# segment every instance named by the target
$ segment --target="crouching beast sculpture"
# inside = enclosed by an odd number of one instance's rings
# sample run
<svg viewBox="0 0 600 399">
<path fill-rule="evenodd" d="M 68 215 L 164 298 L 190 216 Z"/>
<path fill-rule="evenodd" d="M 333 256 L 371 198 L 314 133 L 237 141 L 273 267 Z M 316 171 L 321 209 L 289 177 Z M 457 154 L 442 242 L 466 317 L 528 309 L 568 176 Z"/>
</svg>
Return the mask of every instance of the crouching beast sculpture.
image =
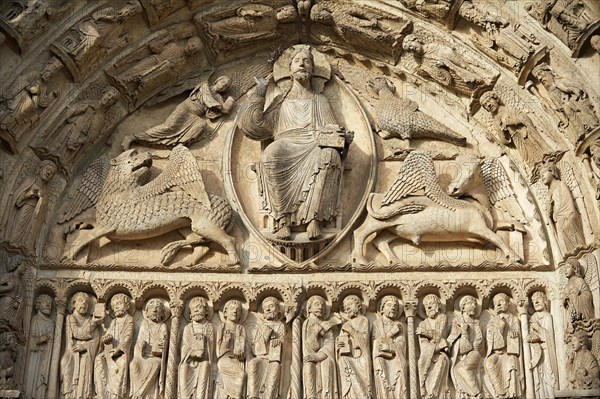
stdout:
<svg viewBox="0 0 600 399">
<path fill-rule="evenodd" d="M 424 152 L 414 151 L 408 155 L 392 187 L 384 194 L 370 194 L 367 205 L 368 214 L 365 221 L 354 233 L 353 261 L 359 264 L 367 264 L 364 254 L 364 245 L 372 238 L 374 244 L 391 264 L 401 262 L 390 248 L 390 242 L 397 239 L 403 239 L 417 246 L 422 242 L 455 242 L 492 243 L 502 251 L 510 262 L 522 262 L 521 257 L 506 244 L 494 231 L 497 223 L 490 211 L 490 203 L 504 199 L 498 192 L 486 199 L 486 204 L 476 201 L 469 201 L 451 197 L 441 187 L 438 181 L 431 155 Z M 461 168 L 461 172 L 480 175 L 482 162 L 470 158 L 464 162 L 470 167 Z M 508 179 L 499 180 L 495 178 L 496 185 L 489 183 L 489 187 L 501 186 L 502 192 L 507 192 Z M 453 187 L 452 190 L 459 194 L 463 194 L 464 188 Z M 476 179 L 463 177 L 464 182 L 472 183 Z M 522 226 L 519 222 L 512 224 Z"/>
<path fill-rule="evenodd" d="M 85 246 L 102 237 L 115 241 L 144 239 L 158 236 L 177 229 L 185 239 L 169 243 L 161 250 L 161 263 L 165 265 L 171 262 L 180 248 L 192 246 L 195 264 L 209 250 L 204 244 L 208 241 L 215 242 L 227 251 L 230 265 L 240 262 L 236 252 L 234 239 L 224 231 L 231 221 L 232 211 L 226 200 L 220 197 L 206 193 L 198 164 L 193 156 L 186 147 L 180 145 L 174 148 L 164 171 L 150 182 L 152 158 L 150 153 L 134 149 L 126 151 L 110 161 L 104 184 L 97 182 L 102 188 L 95 199 L 92 190 L 79 190 L 79 195 L 87 193 L 87 198 L 76 198 L 72 205 L 84 209 L 81 203 L 96 204 L 96 217 L 92 230 L 81 230 L 81 236 L 66 252 L 65 259 L 73 259 Z M 102 173 L 85 173 L 81 187 L 94 187 L 92 180 L 100 180 Z M 69 216 L 63 220 L 71 218 L 81 211 L 71 209 L 66 212 Z"/>
</svg>

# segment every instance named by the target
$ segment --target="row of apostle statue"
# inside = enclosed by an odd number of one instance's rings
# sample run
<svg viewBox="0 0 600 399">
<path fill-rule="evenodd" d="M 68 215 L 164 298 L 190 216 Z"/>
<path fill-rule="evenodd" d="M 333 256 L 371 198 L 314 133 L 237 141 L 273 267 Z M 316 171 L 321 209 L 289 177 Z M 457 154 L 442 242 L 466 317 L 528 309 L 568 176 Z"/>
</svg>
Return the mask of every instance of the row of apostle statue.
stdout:
<svg viewBox="0 0 600 399">
<path fill-rule="evenodd" d="M 301 320 L 290 317 L 279 299 L 271 295 L 262 300 L 259 312 L 249 314 L 242 299 L 224 300 L 219 317 L 213 317 L 212 303 L 203 296 L 195 296 L 188 301 L 186 312 L 187 325 L 170 340 L 173 326 L 166 325 L 171 311 L 165 299 L 154 297 L 147 300 L 140 317 L 133 312 L 132 299 L 126 293 L 117 293 L 110 298 L 108 310 L 90 294 L 80 291 L 71 296 L 59 362 L 59 396 L 68 399 L 99 398 L 161 399 L 168 396 L 181 398 L 254 399 L 289 397 L 295 380 L 300 388 L 300 396 L 307 399 L 359 398 L 402 399 L 412 397 L 409 368 L 416 368 L 418 394 L 423 398 L 525 398 L 525 375 L 529 372 L 536 398 L 552 398 L 558 387 L 558 367 L 553 320 L 545 293 L 537 290 L 530 298 L 535 313 L 524 320 L 513 311 L 514 301 L 504 292 L 497 293 L 491 298 L 492 308 L 482 313 L 477 297 L 467 294 L 459 298 L 457 310 L 452 314 L 444 312 L 440 296 L 432 293 L 421 298 L 421 322 L 402 317 L 404 303 L 395 294 L 380 297 L 377 314 L 367 314 L 361 296 L 352 294 L 343 297 L 339 313 L 333 312 L 324 297 L 315 294 L 307 298 Z M 36 298 L 29 345 L 26 398 L 46 398 L 53 339 L 52 298 L 42 293 Z M 588 347 L 588 336 L 576 331 L 568 337 L 567 378 L 572 389 L 599 389 L 600 374 L 597 360 Z M 166 395 L 167 379 L 172 374 L 176 395 Z M 175 368 L 168 367 L 169 350 L 176 354 Z"/>
</svg>

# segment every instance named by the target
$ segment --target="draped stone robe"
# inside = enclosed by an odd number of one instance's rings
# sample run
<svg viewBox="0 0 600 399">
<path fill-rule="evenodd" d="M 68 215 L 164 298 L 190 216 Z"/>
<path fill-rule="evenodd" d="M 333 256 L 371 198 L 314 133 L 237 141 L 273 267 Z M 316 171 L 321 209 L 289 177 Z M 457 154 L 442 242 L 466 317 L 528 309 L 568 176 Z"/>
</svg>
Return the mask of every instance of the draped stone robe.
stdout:
<svg viewBox="0 0 600 399">
<path fill-rule="evenodd" d="M 439 314 L 434 318 L 428 318 L 419 323 L 417 330 L 421 352 L 418 363 L 419 377 L 421 385 L 421 394 L 423 398 L 432 398 L 441 399 L 450 397 L 450 393 L 448 389 L 448 375 L 450 363 L 448 356 L 445 352 L 448 346 L 446 339 L 444 337 L 446 330 L 447 316 L 443 314 Z"/>
<path fill-rule="evenodd" d="M 141 324 L 136 344 L 134 350 L 134 356 L 130 366 L 131 391 L 130 392 L 132 399 L 155 399 L 162 398 L 164 390 L 168 342 L 168 333 L 165 323 L 152 321 L 144 319 Z M 162 341 L 162 351 L 158 353 L 159 345 Z"/>
<path fill-rule="evenodd" d="M 477 397 L 482 391 L 479 374 L 481 359 L 481 354 L 483 347 L 483 336 L 479 320 L 465 317 L 461 314 L 457 314 L 452 323 L 451 332 L 447 340 L 452 347 L 452 360 L 451 377 L 458 394 L 468 397 Z M 467 329 L 466 334 L 462 333 L 463 326 Z"/>
<path fill-rule="evenodd" d="M 248 390 L 247 394 L 248 398 L 275 399 L 280 398 L 281 369 L 283 344 L 285 346 L 285 326 L 283 322 L 279 321 L 266 321 L 258 322 L 252 341 L 252 348 L 253 352 L 256 357 L 249 362 L 248 367 Z M 273 346 L 272 343 L 274 339 L 279 340 L 279 346 Z"/>
<path fill-rule="evenodd" d="M 25 390 L 27 398 L 45 398 L 48 382 L 48 376 L 53 343 L 54 325 L 54 321 L 49 317 L 38 312 L 32 319 L 30 328 L 31 334 L 29 344 L 29 357 Z M 48 335 L 50 339 L 44 343 L 40 343 L 40 338 Z"/>
<path fill-rule="evenodd" d="M 558 369 L 555 348 L 553 321 L 551 314 L 546 311 L 541 311 L 533 314 L 530 320 L 530 332 L 529 339 L 531 351 L 531 360 L 536 398 L 545 399 L 554 399 L 554 390 L 558 388 Z"/>
<path fill-rule="evenodd" d="M 226 321 L 221 324 L 218 328 L 217 335 L 217 361 L 218 375 L 216 385 L 215 399 L 242 399 L 246 377 L 245 364 L 246 340 L 246 330 L 243 325 Z M 240 357 L 235 355 L 236 351 L 242 352 Z"/>
<path fill-rule="evenodd" d="M 303 374 L 304 398 L 332 399 L 337 398 L 337 380 L 335 362 L 335 345 L 333 328 L 322 320 L 311 314 L 304 322 L 302 330 L 302 338 L 303 357 L 309 354 L 323 358 L 320 362 L 303 362 Z"/>
<path fill-rule="evenodd" d="M 407 384 L 406 377 L 407 369 L 405 331 L 400 321 L 390 319 L 380 316 L 373 324 L 373 367 L 375 379 L 376 399 L 407 399 Z M 381 343 L 385 350 L 379 350 Z M 399 329 L 395 328 L 398 325 Z"/>
<path fill-rule="evenodd" d="M 212 369 L 211 365 L 213 361 L 215 344 L 215 334 L 213 326 L 208 320 L 204 320 L 198 323 L 192 321 L 184 327 L 181 350 L 181 359 L 178 376 L 179 380 L 178 391 L 178 397 L 181 399 L 208 399 L 212 397 Z"/>
</svg>

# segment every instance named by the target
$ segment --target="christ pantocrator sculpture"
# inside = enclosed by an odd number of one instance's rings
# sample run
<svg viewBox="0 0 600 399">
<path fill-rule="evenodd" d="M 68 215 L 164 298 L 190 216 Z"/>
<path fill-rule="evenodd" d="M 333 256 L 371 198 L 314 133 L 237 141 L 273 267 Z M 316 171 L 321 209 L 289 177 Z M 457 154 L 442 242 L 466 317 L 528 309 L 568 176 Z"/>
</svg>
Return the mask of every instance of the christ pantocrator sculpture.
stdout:
<svg viewBox="0 0 600 399">
<path fill-rule="evenodd" d="M 343 157 L 352 139 L 352 134 L 339 125 L 328 98 L 313 86 L 313 78 L 330 78 L 330 73 L 322 73 L 320 66 L 316 65 L 310 47 L 300 46 L 293 51 L 289 68 L 291 87 L 287 88 L 282 84 L 283 93 L 278 95 L 265 107 L 269 80 L 257 79 L 256 91 L 250 96 L 248 105 L 241 114 L 239 126 L 248 138 L 259 141 L 272 140 L 263 151 L 258 166 L 258 172 L 262 187 L 263 205 L 272 219 L 274 236 L 280 240 L 292 240 L 292 230 L 306 231 L 308 239 L 315 240 L 322 236 L 322 227 L 335 219 L 339 212 L 338 198 L 341 186 Z"/>
</svg>

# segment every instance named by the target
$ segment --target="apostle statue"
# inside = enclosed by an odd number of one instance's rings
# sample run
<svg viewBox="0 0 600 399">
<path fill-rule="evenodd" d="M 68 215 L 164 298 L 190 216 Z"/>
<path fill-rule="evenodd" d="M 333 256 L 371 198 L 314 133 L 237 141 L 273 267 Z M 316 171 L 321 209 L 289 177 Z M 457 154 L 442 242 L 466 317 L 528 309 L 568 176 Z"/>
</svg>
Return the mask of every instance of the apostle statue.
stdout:
<svg viewBox="0 0 600 399">
<path fill-rule="evenodd" d="M 208 399 L 212 397 L 212 362 L 214 357 L 215 339 L 215 333 L 214 328 L 209 319 L 208 304 L 205 298 L 199 296 L 191 299 L 189 305 L 191 322 L 185 326 L 181 346 L 181 358 L 178 375 L 179 380 L 178 389 L 178 397 L 181 399 Z"/>
<path fill-rule="evenodd" d="M 226 302 L 223 309 L 224 320 L 219 326 L 217 332 L 217 343 L 216 348 L 218 375 L 216 383 L 215 399 L 242 399 L 243 397 L 246 374 L 245 370 L 246 350 L 246 330 L 244 326 L 241 322 L 242 316 L 242 305 L 240 301 L 233 299 Z"/>
<path fill-rule="evenodd" d="M 134 328 L 134 324 L 133 317 L 128 313 L 131 305 L 131 298 L 125 294 L 119 293 L 113 296 L 110 301 L 110 305 L 114 317 L 105 333 L 101 338 L 101 342 L 103 349 L 96 358 L 94 373 L 94 381 L 98 399 L 119 399 L 126 396 L 128 385 L 128 367 L 131 356 L 131 349 L 133 340 Z"/>
<path fill-rule="evenodd" d="M 45 398 L 48 385 L 48 376 L 51 357 L 55 324 L 51 317 L 53 300 L 49 295 L 41 294 L 35 299 L 35 309 L 37 313 L 33 316 L 30 327 L 29 350 L 29 356 L 25 392 L 26 399 Z"/>
<path fill-rule="evenodd" d="M 302 331 L 304 399 L 322 399 L 337 398 L 338 394 L 335 358 L 334 326 L 340 324 L 341 320 L 335 315 L 328 320 L 325 320 L 326 303 L 324 298 L 313 294 L 306 303 L 307 317 L 303 324 Z"/>
<path fill-rule="evenodd" d="M 483 394 L 479 373 L 483 348 L 483 336 L 479 321 L 477 318 L 477 299 L 470 295 L 465 295 L 460 299 L 459 304 L 460 313 L 457 313 L 452 323 L 451 331 L 447 340 L 452 349 L 452 363 L 451 376 L 457 393 L 457 397 L 463 399 L 470 399 L 481 398 Z"/>
<path fill-rule="evenodd" d="M 523 391 L 520 358 L 521 351 L 520 346 L 520 322 L 509 310 L 510 299 L 505 293 L 498 293 L 493 298 L 493 316 L 488 322 L 486 334 L 487 344 L 487 356 L 484 362 L 484 367 L 492 386 L 494 398 L 520 398 Z"/>
<path fill-rule="evenodd" d="M 342 324 L 340 334 L 337 339 L 337 352 L 338 366 L 341 384 L 341 398 L 346 399 L 363 398 L 368 399 L 372 398 L 371 381 L 370 331 L 368 319 L 362 313 L 362 300 L 356 295 L 349 295 L 343 299 L 343 309 L 342 318 L 346 321 Z"/>
<path fill-rule="evenodd" d="M 76 292 L 71 299 L 72 314 L 68 315 L 66 319 L 66 346 L 60 363 L 61 387 L 61 397 L 67 399 L 90 399 L 94 397 L 93 380 L 93 367 L 100 340 L 99 324 L 103 321 L 103 317 L 88 315 L 91 299 L 86 292 Z"/>
<path fill-rule="evenodd" d="M 376 393 L 375 397 L 379 399 L 407 399 L 407 383 L 406 376 L 408 368 L 406 357 L 406 331 L 399 319 L 401 312 L 399 299 L 393 295 L 387 295 L 381 299 L 378 317 L 373 324 L 373 364 Z"/>
<path fill-rule="evenodd" d="M 565 276 L 568 280 L 564 290 L 564 305 L 568 314 L 568 319 L 571 324 L 578 320 L 590 320 L 594 319 L 595 313 L 592 292 L 589 286 L 581 275 L 581 266 L 579 261 L 575 259 L 569 259 L 564 266 L 564 272 Z"/>
<path fill-rule="evenodd" d="M 558 389 L 558 366 L 555 348 L 553 319 L 548 309 L 548 305 L 546 295 L 541 291 L 537 291 L 532 294 L 531 299 L 535 313 L 530 317 L 529 331 L 529 335 L 526 339 L 530 346 L 531 354 L 531 361 L 534 383 L 535 395 L 536 399 L 551 399 L 555 397 L 555 389 Z"/>
<path fill-rule="evenodd" d="M 318 77 L 311 47 L 297 46 L 292 55 L 289 70 L 291 74 L 291 87 L 277 97 L 265 108 L 268 80 L 257 80 L 256 92 L 251 95 L 246 109 L 241 112 L 239 125 L 244 134 L 251 139 L 260 141 L 271 140 L 262 153 L 258 169 L 262 189 L 263 205 L 274 223 L 273 230 L 278 240 L 291 240 L 292 229 L 306 231 L 308 239 L 319 239 L 322 234 L 321 228 L 326 224 L 336 220 L 339 210 L 338 198 L 340 193 L 342 172 L 342 159 L 353 136 L 338 125 L 328 98 L 317 90 L 310 78 Z"/>
<path fill-rule="evenodd" d="M 450 361 L 447 354 L 448 348 L 448 344 L 445 338 L 447 323 L 447 316 L 441 312 L 441 302 L 439 297 L 434 294 L 428 294 L 423 299 L 423 305 L 427 318 L 419 323 L 415 334 L 419 337 L 420 349 L 420 355 L 418 363 L 421 397 L 424 399 L 443 399 L 450 398 L 450 392 L 448 386 L 448 374 L 450 366 Z"/>
<path fill-rule="evenodd" d="M 131 388 L 130 395 L 132 399 L 158 399 L 163 397 L 166 368 L 168 339 L 168 334 L 165 322 L 166 316 L 166 311 L 162 300 L 158 298 L 151 298 L 146 304 L 144 310 L 144 319 L 142 320 L 134 349 L 134 355 L 130 365 L 130 370 Z"/>
</svg>

